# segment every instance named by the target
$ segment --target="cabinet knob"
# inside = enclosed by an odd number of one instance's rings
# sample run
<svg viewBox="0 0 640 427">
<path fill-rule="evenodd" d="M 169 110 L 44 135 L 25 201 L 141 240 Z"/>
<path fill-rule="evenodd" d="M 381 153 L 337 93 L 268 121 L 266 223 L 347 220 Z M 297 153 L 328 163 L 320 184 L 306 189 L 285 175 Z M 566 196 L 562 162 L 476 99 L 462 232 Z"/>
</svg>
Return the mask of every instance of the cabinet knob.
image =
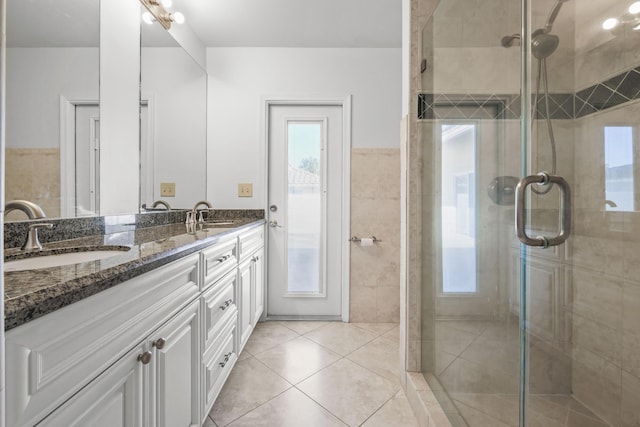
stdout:
<svg viewBox="0 0 640 427">
<path fill-rule="evenodd" d="M 143 353 L 139 355 L 138 354 L 137 360 L 143 364 L 145 364 L 145 365 L 150 363 L 152 357 L 152 353 L 148 351 L 147 351 Z"/>
<path fill-rule="evenodd" d="M 157 349 L 161 349 L 165 347 L 166 341 L 164 338 L 160 338 L 153 342 L 153 346 L 157 348 Z"/>
</svg>

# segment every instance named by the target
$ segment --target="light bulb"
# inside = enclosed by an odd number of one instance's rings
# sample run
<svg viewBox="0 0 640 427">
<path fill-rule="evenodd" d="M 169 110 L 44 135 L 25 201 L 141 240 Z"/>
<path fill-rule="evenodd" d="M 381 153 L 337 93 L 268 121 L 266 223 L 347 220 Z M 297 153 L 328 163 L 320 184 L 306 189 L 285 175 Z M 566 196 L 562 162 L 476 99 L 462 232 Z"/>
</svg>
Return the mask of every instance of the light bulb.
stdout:
<svg viewBox="0 0 640 427">
<path fill-rule="evenodd" d="M 183 14 L 180 12 L 174 12 L 176 13 L 171 13 L 171 20 L 177 23 L 178 24 L 182 24 L 185 22 L 185 18 Z"/>
<path fill-rule="evenodd" d="M 161 0 L 161 4 L 166 8 L 170 8 L 172 5 L 172 0 Z"/>
<path fill-rule="evenodd" d="M 633 3 L 629 6 L 628 10 L 630 14 L 636 14 L 640 13 L 640 1 L 638 1 Z"/>
<path fill-rule="evenodd" d="M 602 25 L 602 28 L 606 30 L 610 30 L 616 27 L 619 23 L 619 21 L 615 18 L 610 18 L 606 20 L 605 20 Z"/>
<path fill-rule="evenodd" d="M 151 13 L 147 11 L 143 13 L 142 18 L 143 22 L 150 25 L 153 24 L 153 17 Z"/>
</svg>

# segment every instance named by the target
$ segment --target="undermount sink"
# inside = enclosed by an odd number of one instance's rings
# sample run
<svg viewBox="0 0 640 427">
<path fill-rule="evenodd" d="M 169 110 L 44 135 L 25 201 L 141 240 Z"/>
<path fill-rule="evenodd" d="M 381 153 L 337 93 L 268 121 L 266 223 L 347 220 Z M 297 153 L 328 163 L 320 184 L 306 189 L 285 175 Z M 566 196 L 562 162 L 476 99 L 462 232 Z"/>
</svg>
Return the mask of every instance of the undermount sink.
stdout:
<svg viewBox="0 0 640 427">
<path fill-rule="evenodd" d="M 41 251 L 15 254 L 5 258 L 4 267 L 4 272 L 11 272 L 55 267 L 99 260 L 109 258 L 120 254 L 131 249 L 126 246 L 121 246 L 111 245 L 109 246 L 81 247 L 46 250 Z"/>
</svg>

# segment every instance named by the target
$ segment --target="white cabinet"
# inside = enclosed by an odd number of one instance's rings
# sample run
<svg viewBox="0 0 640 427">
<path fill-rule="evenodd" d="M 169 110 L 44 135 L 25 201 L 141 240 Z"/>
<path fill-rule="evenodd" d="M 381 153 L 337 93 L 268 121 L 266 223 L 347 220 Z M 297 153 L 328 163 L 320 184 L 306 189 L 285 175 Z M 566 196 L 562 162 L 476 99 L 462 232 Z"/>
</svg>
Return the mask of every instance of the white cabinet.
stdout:
<svg viewBox="0 0 640 427">
<path fill-rule="evenodd" d="M 111 367 L 82 390 L 40 423 L 39 426 L 54 427 L 83 427 L 87 426 L 100 427 L 137 427 L 143 425 L 143 393 L 145 377 L 145 367 L 136 359 L 144 350 L 144 345 L 140 344 L 129 352 Z"/>
<path fill-rule="evenodd" d="M 199 255 L 194 254 L 142 275 L 11 330 L 6 333 L 6 351 L 7 365 L 6 424 L 12 427 L 33 426 L 120 359 L 129 350 L 140 343 L 159 326 L 179 312 L 188 302 L 196 299 L 199 294 Z"/>
<path fill-rule="evenodd" d="M 254 274 L 253 279 L 254 283 L 253 287 L 254 291 L 252 300 L 253 312 L 253 327 L 258 322 L 264 310 L 264 292 L 265 288 L 264 275 L 264 248 L 260 248 L 254 256 L 253 263 Z"/>
<path fill-rule="evenodd" d="M 253 227 L 246 232 L 77 302 L 6 332 L 7 378 L 7 425 L 13 427 L 34 426 L 97 426 L 192 427 L 201 425 L 223 386 L 263 310 L 264 290 L 262 262 L 264 227 Z"/>
<path fill-rule="evenodd" d="M 251 293 L 253 273 L 253 261 L 249 259 L 240 264 L 238 274 L 238 295 L 237 299 L 239 303 L 238 330 L 239 345 L 238 345 L 240 352 L 243 349 L 252 331 L 253 317 L 251 306 Z"/>
<path fill-rule="evenodd" d="M 150 397 L 150 425 L 161 427 L 184 427 L 200 425 L 200 328 L 200 302 L 196 300 L 152 334 L 147 341 L 147 347 L 151 354 L 149 382 Z"/>
</svg>

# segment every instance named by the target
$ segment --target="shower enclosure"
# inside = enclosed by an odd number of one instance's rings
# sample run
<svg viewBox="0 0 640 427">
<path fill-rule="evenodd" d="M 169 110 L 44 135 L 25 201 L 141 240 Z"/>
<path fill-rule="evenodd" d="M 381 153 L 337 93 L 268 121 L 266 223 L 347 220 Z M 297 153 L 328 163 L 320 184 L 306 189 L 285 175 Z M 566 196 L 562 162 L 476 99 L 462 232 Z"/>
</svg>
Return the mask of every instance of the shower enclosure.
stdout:
<svg viewBox="0 0 640 427">
<path fill-rule="evenodd" d="M 417 177 L 421 244 L 421 306 L 420 369 L 453 426 L 640 427 L 640 2 L 625 0 L 418 0 L 413 12 L 421 30 L 412 44 L 415 63 L 421 65 L 414 78 L 418 102 L 415 125 L 418 161 L 408 168 Z"/>
</svg>

